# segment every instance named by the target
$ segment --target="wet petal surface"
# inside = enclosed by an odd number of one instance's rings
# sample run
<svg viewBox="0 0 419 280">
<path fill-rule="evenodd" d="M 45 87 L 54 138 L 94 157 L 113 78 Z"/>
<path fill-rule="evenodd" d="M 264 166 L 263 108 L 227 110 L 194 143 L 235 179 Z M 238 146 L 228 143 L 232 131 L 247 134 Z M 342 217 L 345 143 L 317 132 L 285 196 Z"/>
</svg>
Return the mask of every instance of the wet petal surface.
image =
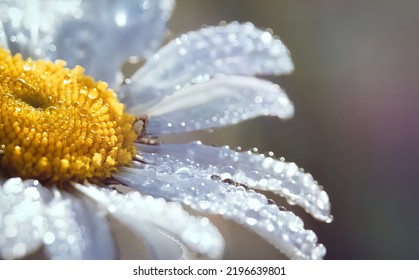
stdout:
<svg viewBox="0 0 419 280">
<path fill-rule="evenodd" d="M 100 215 L 93 206 L 83 202 L 82 200 L 69 193 L 61 193 L 56 190 L 53 191 L 54 197 L 44 214 L 47 222 L 47 230 L 44 235 L 45 250 L 50 259 L 117 259 L 117 251 L 114 243 L 113 238 L 104 215 Z"/>
<path fill-rule="evenodd" d="M 190 206 L 195 210 L 213 214 L 218 214 L 235 221 L 250 228 L 263 237 L 289 257 L 299 259 L 318 259 L 324 257 L 325 249 L 322 244 L 317 244 L 317 238 L 313 231 L 304 229 L 303 221 L 291 212 L 287 211 L 282 211 L 275 205 L 270 203 L 266 197 L 253 191 L 247 191 L 241 186 L 237 187 L 212 178 L 209 173 L 199 173 L 200 163 L 186 163 L 172 155 L 162 155 L 142 153 L 141 160 L 147 163 L 136 163 L 131 167 L 122 168 L 112 176 L 122 183 L 144 193 L 174 201 L 178 201 Z"/>
<path fill-rule="evenodd" d="M 175 2 L 171 0 L 160 0 L 156 1 L 142 0 L 117 1 L 109 0 L 101 1 L 99 5 L 96 1 L 62 0 L 39 1 L 35 0 L 17 0 L 12 3 L 8 1 L 0 1 L 2 8 L 0 15 L 4 27 L 0 32 L 0 42 L 14 53 L 21 53 L 24 57 L 56 59 L 65 59 L 71 68 L 78 64 L 83 66 L 88 74 L 107 82 L 113 87 L 117 85 L 117 75 L 123 62 L 131 55 L 148 57 L 159 47 Z"/>
<path fill-rule="evenodd" d="M 161 102 L 146 111 L 149 116 L 149 123 L 147 129 L 147 133 L 152 134 L 162 134 L 184 132 L 192 131 L 202 129 L 206 129 L 234 124 L 245 120 L 259 116 L 273 116 L 283 118 L 291 118 L 294 112 L 294 106 L 279 86 L 268 81 L 252 77 L 234 76 L 221 76 L 204 83 L 193 84 L 184 87 L 178 91 L 162 100 Z"/>
<path fill-rule="evenodd" d="M 130 83 L 122 89 L 123 99 L 129 110 L 133 106 L 143 111 L 159 102 L 160 100 L 189 83 L 201 83 L 207 81 L 217 74 L 252 76 L 258 74 L 271 74 L 278 75 L 293 71 L 293 65 L 288 50 L 280 40 L 269 33 L 255 27 L 250 23 L 241 24 L 234 22 L 225 26 L 209 27 L 182 35 L 168 44 L 159 51 L 130 79 Z"/>
<path fill-rule="evenodd" d="M 22 180 L 18 178 L 13 178 L 6 181 L 0 189 L 0 204 L 2 208 L 0 212 L 0 252 L 2 258 L 21 258 L 44 246 L 46 255 L 52 259 L 116 259 L 116 253 L 106 220 L 99 216 L 92 208 L 70 194 L 58 192 L 56 189 L 48 190 L 35 180 Z"/>
<path fill-rule="evenodd" d="M 154 198 L 150 196 L 143 196 L 136 192 L 131 192 L 123 195 L 108 189 L 98 189 L 93 187 L 87 188 L 77 184 L 77 189 L 84 193 L 105 207 L 110 214 L 123 223 L 139 235 L 147 240 L 155 257 L 167 258 L 173 255 L 173 251 L 164 254 L 163 244 L 170 241 L 170 235 L 192 250 L 212 258 L 220 258 L 224 247 L 224 241 L 217 228 L 212 225 L 207 218 L 203 218 L 191 216 L 184 210 L 179 203 L 166 202 L 162 199 Z M 163 239 L 159 234 L 167 234 L 168 239 L 162 243 L 154 241 Z M 161 232 L 156 235 L 156 230 Z"/>
<path fill-rule="evenodd" d="M 152 164 L 160 163 L 168 165 L 164 158 L 169 157 L 172 159 L 171 163 L 176 165 L 169 167 L 174 168 L 181 165 L 192 170 L 195 176 L 209 178 L 213 175 L 219 176 L 221 180 L 232 180 L 237 183 L 242 184 L 254 189 L 269 191 L 280 195 L 286 198 L 292 204 L 297 204 L 303 207 L 306 211 L 319 220 L 330 222 L 332 218 L 330 214 L 330 202 L 327 194 L 323 189 L 313 178 L 310 174 L 303 171 L 294 163 L 285 162 L 284 160 L 277 160 L 271 157 L 260 154 L 256 154 L 249 151 L 245 152 L 239 152 L 232 150 L 227 147 L 215 147 L 203 145 L 199 142 L 184 144 L 173 144 L 150 146 L 152 145 L 138 145 L 139 150 L 142 150 L 141 157 L 145 162 Z"/>
<path fill-rule="evenodd" d="M 0 258 L 8 259 L 21 258 L 39 249 L 43 242 L 43 236 L 46 229 L 45 220 L 43 216 L 44 204 L 41 196 L 36 188 L 28 188 L 20 178 L 12 178 L 4 182 L 0 189 Z"/>
</svg>

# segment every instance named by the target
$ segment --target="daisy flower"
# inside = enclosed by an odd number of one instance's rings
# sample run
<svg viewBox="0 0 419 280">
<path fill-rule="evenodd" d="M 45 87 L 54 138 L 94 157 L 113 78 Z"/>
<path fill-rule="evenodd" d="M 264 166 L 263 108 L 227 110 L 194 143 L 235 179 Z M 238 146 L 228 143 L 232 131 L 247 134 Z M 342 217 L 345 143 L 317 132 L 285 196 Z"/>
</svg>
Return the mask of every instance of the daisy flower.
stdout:
<svg viewBox="0 0 419 280">
<path fill-rule="evenodd" d="M 313 231 L 305 229 L 301 219 L 258 192 L 265 191 L 285 197 L 290 203 L 299 205 L 318 220 L 331 221 L 329 197 L 312 177 L 294 164 L 272 156 L 205 145 L 200 142 L 177 144 L 164 144 L 157 140 L 159 136 L 207 129 L 229 125 L 260 116 L 291 117 L 294 111 L 292 103 L 279 86 L 255 76 L 289 73 L 294 69 L 289 52 L 279 39 L 249 23 L 232 23 L 183 34 L 159 49 L 174 5 L 172 0 L 101 1 L 73 0 L 58 0 L 0 1 L 0 97 L 0 258 L 22 258 L 40 250 L 49 259 L 112 259 L 120 257 L 120 242 L 114 232 L 115 224 L 131 232 L 132 243 L 139 242 L 149 258 L 172 259 L 195 257 L 222 258 L 225 244 L 221 234 L 211 221 L 212 215 L 218 215 L 254 231 L 290 258 L 301 259 L 320 259 L 326 252 Z M 122 80 L 121 65 L 131 56 L 143 57 L 146 62 L 130 79 Z"/>
</svg>

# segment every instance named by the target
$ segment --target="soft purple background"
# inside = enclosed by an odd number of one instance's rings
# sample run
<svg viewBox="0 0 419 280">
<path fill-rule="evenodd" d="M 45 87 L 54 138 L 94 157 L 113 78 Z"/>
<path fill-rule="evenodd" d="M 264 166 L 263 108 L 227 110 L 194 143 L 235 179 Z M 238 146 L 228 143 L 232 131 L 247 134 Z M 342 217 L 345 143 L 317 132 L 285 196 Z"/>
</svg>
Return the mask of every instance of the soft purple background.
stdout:
<svg viewBox="0 0 419 280">
<path fill-rule="evenodd" d="M 218 130 L 208 136 L 206 142 L 249 148 L 257 146 L 261 152 L 273 150 L 277 156 L 283 156 L 311 173 L 325 188 L 331 197 L 334 222 L 330 224 L 323 224 L 302 213 L 307 227 L 314 229 L 328 250 L 327 259 L 419 259 L 419 253 L 419 168 L 419 1 L 360 1 L 326 0 L 318 1 L 306 0 L 284 1 L 267 0 L 255 1 L 250 0 L 224 1 L 198 0 L 179 0 L 170 25 L 171 30 L 176 34 L 200 28 L 202 24 L 213 25 L 225 20 L 250 21 L 262 28 L 272 28 L 275 34 L 279 35 L 291 51 L 297 69 L 290 77 L 272 78 L 285 88 L 296 107 L 296 117 L 285 122 L 270 118 L 252 120 L 240 125 Z M 247 241 L 241 246 L 250 246 L 253 241 Z"/>
</svg>

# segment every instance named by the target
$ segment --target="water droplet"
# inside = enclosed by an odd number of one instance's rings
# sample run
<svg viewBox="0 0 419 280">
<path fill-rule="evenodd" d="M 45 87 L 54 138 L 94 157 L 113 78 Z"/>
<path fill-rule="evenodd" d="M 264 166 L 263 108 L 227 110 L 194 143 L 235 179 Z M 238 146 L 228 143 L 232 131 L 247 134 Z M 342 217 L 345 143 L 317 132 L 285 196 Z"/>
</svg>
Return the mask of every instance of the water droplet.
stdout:
<svg viewBox="0 0 419 280">
<path fill-rule="evenodd" d="M 226 166 L 220 169 L 220 173 L 222 173 L 222 175 L 231 177 L 236 173 L 235 169 L 231 166 Z"/>
<path fill-rule="evenodd" d="M 290 193 L 294 195 L 298 195 L 302 193 L 302 191 L 301 186 L 292 181 L 284 181 L 282 184 L 283 188 L 284 188 L 290 191 Z"/>
<path fill-rule="evenodd" d="M 88 96 L 89 98 L 93 100 L 97 98 L 99 94 L 97 89 L 95 88 L 93 88 L 93 89 L 89 91 Z"/>
<path fill-rule="evenodd" d="M 76 19 L 80 19 L 83 15 L 83 13 L 82 9 L 78 8 L 74 9 L 73 13 L 73 17 Z"/>
<path fill-rule="evenodd" d="M 300 230 L 300 228 L 297 223 L 293 222 L 290 222 L 288 226 L 289 226 L 289 230 L 292 232 L 299 232 Z"/>
<path fill-rule="evenodd" d="M 17 234 L 18 232 L 16 227 L 14 226 L 6 226 L 4 230 L 4 236 L 8 238 L 14 238 Z"/>
<path fill-rule="evenodd" d="M 254 226 L 257 222 L 257 219 L 251 217 L 247 217 L 246 219 L 246 223 L 252 226 L 253 224 Z"/>
<path fill-rule="evenodd" d="M 80 94 L 87 95 L 87 91 L 88 93 L 87 88 L 83 88 L 81 89 L 80 90 Z"/>
<path fill-rule="evenodd" d="M 161 165 L 156 169 L 157 173 L 166 174 L 168 174 L 172 172 L 172 168 L 171 170 L 170 166 L 164 164 L 162 165 Z"/>
<path fill-rule="evenodd" d="M 208 209 L 211 205 L 211 203 L 209 201 L 203 200 L 198 203 L 198 207 L 202 210 L 204 210 Z"/>
<path fill-rule="evenodd" d="M 271 43 L 271 42 L 273 39 L 272 35 L 270 34 L 272 33 L 267 32 L 263 32 L 261 36 L 260 37 L 261 41 L 265 44 L 267 44 Z"/>
<path fill-rule="evenodd" d="M 56 50 L 56 45 L 52 44 L 48 46 L 48 50 L 52 51 L 53 52 L 57 51 Z"/>
<path fill-rule="evenodd" d="M 59 110 L 58 109 L 56 106 L 51 106 L 47 107 L 45 111 L 50 114 L 55 112 Z"/>
<path fill-rule="evenodd" d="M 247 205 L 253 209 L 258 209 L 263 206 L 264 202 L 258 194 L 253 194 L 248 198 Z M 249 192 L 252 191 L 251 189 Z"/>
<path fill-rule="evenodd" d="M 65 84 L 69 84 L 71 82 L 71 78 L 70 74 L 66 74 L 64 77 L 63 82 Z"/>
<path fill-rule="evenodd" d="M 265 227 L 268 232 L 273 232 L 275 229 L 274 225 L 271 223 L 266 223 Z"/>
<path fill-rule="evenodd" d="M 90 131 L 93 133 L 98 133 L 96 132 L 100 129 L 100 125 L 96 123 L 92 123 L 94 124 L 90 124 L 89 127 Z"/>
<path fill-rule="evenodd" d="M 328 217 L 327 218 L 325 221 L 326 223 L 330 223 L 334 220 L 334 216 L 332 215 L 331 215 Z"/>
<path fill-rule="evenodd" d="M 187 52 L 186 48 L 180 48 L 178 53 L 179 53 L 180 56 L 184 56 L 188 53 Z"/>
<path fill-rule="evenodd" d="M 27 81 L 22 78 L 17 78 L 16 81 L 17 81 L 24 85 L 29 86 L 31 86 L 26 82 Z"/>
<path fill-rule="evenodd" d="M 9 210 L 10 208 L 10 203 L 6 200 L 2 200 L 4 201 L 0 201 L 0 213 L 3 213 Z M 1 241 L 0 244 L 1 246 Z"/>
<path fill-rule="evenodd" d="M 175 172 L 179 178 L 183 179 L 188 178 L 193 176 L 193 174 L 191 170 L 189 168 L 185 167 L 182 167 L 178 169 Z"/>
<path fill-rule="evenodd" d="M 32 69 L 32 65 L 29 63 L 25 63 L 23 67 L 23 70 L 26 71 L 30 71 Z"/>
<path fill-rule="evenodd" d="M 266 158 L 264 162 L 265 166 L 269 166 L 272 162 L 274 165 L 273 169 L 274 171 L 274 172 L 278 173 L 282 173 L 284 169 L 284 165 L 283 162 L 275 162 L 270 158 Z"/>
<path fill-rule="evenodd" d="M 262 103 L 263 99 L 261 96 L 256 96 L 254 99 L 255 103 L 258 104 Z"/>
<path fill-rule="evenodd" d="M 148 10 L 150 7 L 150 2 L 148 1 L 144 1 L 142 5 L 141 6 L 142 9 L 144 10 Z"/>
<path fill-rule="evenodd" d="M 248 173 L 247 176 L 251 181 L 256 184 L 261 178 L 262 180 L 262 178 L 261 174 L 257 171 L 252 171 Z"/>
<path fill-rule="evenodd" d="M 55 240 L 55 235 L 50 231 L 49 231 L 45 233 L 43 237 L 43 240 L 47 245 L 52 244 Z"/>
<path fill-rule="evenodd" d="M 79 113 L 81 117 L 84 117 L 88 115 L 88 112 L 86 108 L 81 108 L 80 111 L 80 113 Z"/>
</svg>

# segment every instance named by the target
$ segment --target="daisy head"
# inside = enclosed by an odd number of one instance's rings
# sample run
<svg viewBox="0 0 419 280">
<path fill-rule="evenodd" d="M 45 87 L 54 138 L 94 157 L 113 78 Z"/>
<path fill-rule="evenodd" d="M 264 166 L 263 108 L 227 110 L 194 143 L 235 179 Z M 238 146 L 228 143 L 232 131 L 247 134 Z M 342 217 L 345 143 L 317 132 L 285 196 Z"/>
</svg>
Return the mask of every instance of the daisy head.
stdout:
<svg viewBox="0 0 419 280">
<path fill-rule="evenodd" d="M 291 117 L 294 112 L 292 103 L 279 86 L 255 76 L 291 73 L 293 66 L 289 51 L 277 37 L 248 23 L 232 23 L 208 27 L 181 35 L 162 47 L 162 39 L 174 6 L 171 0 L 149 1 L 145 0 L 96 2 L 84 0 L 58 1 L 39 0 L 19 1 L 1 1 L 0 60 L 0 258 L 21 258 L 40 251 L 48 259 L 109 259 L 121 257 L 122 240 L 114 230 L 117 225 L 128 230 L 133 244 L 141 243 L 141 256 L 164 259 L 197 257 L 222 258 L 225 243 L 222 235 L 210 220 L 216 215 L 252 230 L 290 258 L 307 259 L 322 259 L 326 252 L 313 231 L 305 229 L 301 219 L 269 199 L 259 191 L 284 197 L 291 204 L 296 204 L 321 221 L 331 222 L 329 196 L 314 179 L 295 164 L 267 155 L 221 147 L 210 146 L 197 142 L 179 144 L 161 143 L 160 136 L 226 126 L 260 116 Z M 145 59 L 144 65 L 128 79 L 124 79 L 121 71 L 122 63 L 133 57 Z"/>
</svg>

